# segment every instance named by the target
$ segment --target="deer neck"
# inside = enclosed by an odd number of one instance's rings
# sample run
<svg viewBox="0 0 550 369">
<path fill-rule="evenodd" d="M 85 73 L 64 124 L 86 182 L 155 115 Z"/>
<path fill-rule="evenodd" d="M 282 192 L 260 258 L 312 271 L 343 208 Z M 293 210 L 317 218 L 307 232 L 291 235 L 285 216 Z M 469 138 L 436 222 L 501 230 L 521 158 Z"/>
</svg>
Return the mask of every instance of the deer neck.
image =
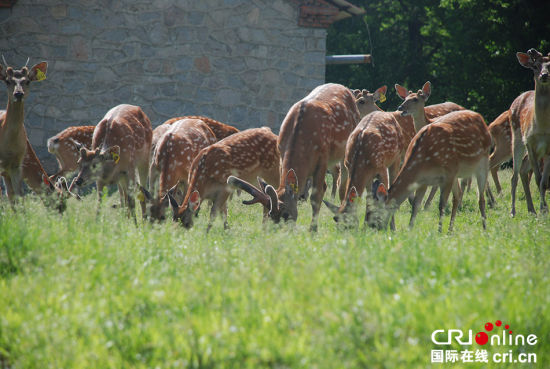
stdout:
<svg viewBox="0 0 550 369">
<path fill-rule="evenodd" d="M 534 111 L 534 115 L 536 123 L 538 127 L 543 127 L 550 130 L 550 84 L 543 85 L 539 83 L 535 83 Z"/>
<path fill-rule="evenodd" d="M 12 142 L 20 136 L 25 134 L 24 125 L 24 105 L 23 101 L 16 102 L 9 99 L 4 120 L 2 123 L 2 129 L 3 131 L 2 136 L 4 140 L 7 140 L 8 144 Z"/>
<path fill-rule="evenodd" d="M 433 122 L 429 118 L 426 114 L 425 109 L 423 106 L 422 109 L 418 109 L 414 111 L 412 115 L 415 128 L 415 129 L 417 133 L 420 129 L 429 124 Z"/>
</svg>

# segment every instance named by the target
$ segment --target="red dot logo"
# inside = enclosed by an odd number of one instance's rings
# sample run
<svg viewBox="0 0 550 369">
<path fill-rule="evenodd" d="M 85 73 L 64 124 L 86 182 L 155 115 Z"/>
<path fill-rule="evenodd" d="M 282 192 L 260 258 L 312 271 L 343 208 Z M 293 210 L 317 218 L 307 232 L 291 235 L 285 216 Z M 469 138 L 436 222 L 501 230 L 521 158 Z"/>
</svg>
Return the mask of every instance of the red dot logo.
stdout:
<svg viewBox="0 0 550 369">
<path fill-rule="evenodd" d="M 505 329 L 507 330 L 511 327 L 509 325 L 505 325 Z"/>
<path fill-rule="evenodd" d="M 484 332 L 478 332 L 475 337 L 475 341 L 480 345 L 485 345 L 488 341 L 488 335 Z"/>
<path fill-rule="evenodd" d="M 493 324 L 489 322 L 485 324 L 485 330 L 487 331 L 491 331 L 493 328 Z"/>
<path fill-rule="evenodd" d="M 498 320 L 495 322 L 496 326 L 500 327 L 502 324 L 503 323 L 499 320 Z"/>
</svg>

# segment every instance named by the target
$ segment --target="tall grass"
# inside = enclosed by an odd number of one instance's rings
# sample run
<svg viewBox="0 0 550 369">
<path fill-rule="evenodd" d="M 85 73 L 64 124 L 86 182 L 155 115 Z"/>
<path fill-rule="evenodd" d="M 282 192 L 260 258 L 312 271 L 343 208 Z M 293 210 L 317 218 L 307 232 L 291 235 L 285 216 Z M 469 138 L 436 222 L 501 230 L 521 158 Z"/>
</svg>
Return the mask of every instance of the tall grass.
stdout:
<svg viewBox="0 0 550 369">
<path fill-rule="evenodd" d="M 538 362 L 521 367 L 546 368 L 550 365 L 550 286 L 548 272 L 550 261 L 550 223 L 547 216 L 530 217 L 521 198 L 516 219 L 509 218 L 509 173 L 504 174 L 505 189 L 495 208 L 488 211 L 487 232 L 482 231 L 475 191 L 467 193 L 452 234 L 437 232 L 437 206 L 419 214 L 414 230 L 407 230 L 409 205 L 404 203 L 397 215 L 397 231 L 347 230 L 337 228 L 327 208 L 322 209 L 318 233 L 309 233 L 310 205 L 302 204 L 296 226 L 262 225 L 260 207 L 245 207 L 237 196 L 229 203 L 230 230 L 225 231 L 219 220 L 208 235 L 205 231 L 208 211 L 205 205 L 193 229 L 187 231 L 172 222 L 153 224 L 129 221 L 123 210 L 111 208 L 118 200 L 118 193 L 108 197 L 97 217 L 95 196 L 86 196 L 82 202 L 70 200 L 66 213 L 61 216 L 45 208 L 37 198 L 28 198 L 14 211 L 2 200 L 0 226 L 0 368 L 341 368 L 515 368 L 519 364 L 430 364 L 431 349 L 466 349 L 456 344 L 441 347 L 433 344 L 430 336 L 435 329 L 483 330 L 484 323 L 499 319 L 510 325 L 515 334 L 537 334 L 536 346 L 480 347 L 475 344 L 468 349 L 485 348 L 490 352 L 536 352 Z"/>
</svg>

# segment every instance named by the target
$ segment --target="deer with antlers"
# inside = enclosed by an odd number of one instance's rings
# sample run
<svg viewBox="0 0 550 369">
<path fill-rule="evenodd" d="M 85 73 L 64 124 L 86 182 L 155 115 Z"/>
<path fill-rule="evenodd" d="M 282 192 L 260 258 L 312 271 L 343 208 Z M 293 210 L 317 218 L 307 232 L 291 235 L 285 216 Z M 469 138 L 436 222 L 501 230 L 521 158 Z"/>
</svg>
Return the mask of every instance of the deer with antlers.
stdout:
<svg viewBox="0 0 550 369">
<path fill-rule="evenodd" d="M 80 146 L 79 172 L 69 188 L 70 193 L 75 188 L 83 186 L 95 178 L 98 192 L 98 201 L 101 201 L 103 186 L 116 183 L 120 194 L 122 206 L 127 205 L 130 214 L 135 217 L 133 193 L 137 170 L 140 185 L 146 185 L 149 159 L 152 136 L 152 130 L 150 120 L 140 107 L 126 104 L 122 104 L 110 109 L 94 129 L 91 149 Z M 142 211 L 142 217 L 146 215 L 144 201 L 140 200 Z"/>
<path fill-rule="evenodd" d="M 65 129 L 47 140 L 47 144 L 48 152 L 56 156 L 59 167 L 58 171 L 50 177 L 53 180 L 70 172 L 76 171 L 78 168 L 78 160 L 80 156 L 79 149 L 81 145 L 87 148 L 91 148 L 92 144 L 92 139 L 95 126 L 73 126 Z"/>
<path fill-rule="evenodd" d="M 268 183 L 277 183 L 279 179 L 279 154 L 277 150 L 277 136 L 267 127 L 244 130 L 234 134 L 201 150 L 193 161 L 189 174 L 189 182 L 183 203 L 179 205 L 169 191 L 168 197 L 173 210 L 173 219 L 180 222 L 185 228 L 193 227 L 193 218 L 203 200 L 210 200 L 212 204 L 207 231 L 211 229 L 213 222 L 218 214 L 222 213 L 224 224 L 224 228 L 228 228 L 226 203 L 232 189 L 227 185 L 228 177 L 237 176 L 245 181 L 252 181 L 259 177 L 265 178 Z M 244 203 L 255 203 L 245 201 Z"/>
<path fill-rule="evenodd" d="M 547 211 L 545 196 L 550 170 L 550 55 L 544 56 L 535 49 L 531 49 L 526 53 L 518 52 L 516 56 L 520 64 L 524 67 L 532 70 L 534 74 L 535 89 L 525 92 L 516 98 L 510 108 L 510 121 L 512 132 L 513 174 L 511 182 L 511 194 L 512 198 L 511 215 L 515 217 L 515 198 L 518 176 L 520 175 L 522 182 L 529 212 L 536 213 L 530 191 L 528 173 L 529 169 L 533 170 L 540 195 L 540 211 Z M 527 151 L 528 162 L 524 160 L 525 151 Z M 543 160 L 543 171 L 539 164 Z"/>
<path fill-rule="evenodd" d="M 13 205 L 14 195 L 22 195 L 23 162 L 30 146 L 24 125 L 24 101 L 29 90 L 30 82 L 40 81 L 46 78 L 47 62 L 41 62 L 28 69 L 28 59 L 25 66 L 17 70 L 7 65 L 4 58 L 4 66 L 0 65 L 0 80 L 3 80 L 6 84 L 8 92 L 8 99 L 7 108 L 0 122 L 0 172 L 4 180 L 8 197 Z M 30 164 L 32 164 L 34 151 L 30 152 L 26 167 L 30 172 Z M 42 179 L 38 182 L 43 183 Z"/>
<path fill-rule="evenodd" d="M 324 84 L 316 88 L 307 96 L 292 106 L 282 123 L 277 143 L 281 158 L 279 188 L 274 192 L 265 192 L 269 187 L 259 189 L 234 177 L 230 178 L 229 183 L 242 189 L 254 196 L 255 201 L 264 205 L 269 211 L 270 218 L 277 222 L 282 219 L 295 221 L 298 215 L 297 206 L 297 201 L 305 192 L 308 178 L 312 178 L 312 193 L 310 198 L 312 209 L 312 218 L 310 230 L 314 232 L 317 228 L 317 219 L 324 193 L 326 189 L 325 176 L 327 169 L 343 161 L 347 139 L 359 120 L 359 113 L 353 93 L 347 88 L 338 84 Z M 347 172 L 341 164 L 342 183 L 347 180 Z"/>
<path fill-rule="evenodd" d="M 477 180 L 479 196 L 479 207 L 482 218 L 483 229 L 486 229 L 485 199 L 484 194 L 489 167 L 489 154 L 491 138 L 484 120 L 480 114 L 469 110 L 454 111 L 434 120 L 428 120 L 424 114 L 419 117 L 420 107 L 424 105 L 431 92 L 431 85 L 427 82 L 422 90 L 408 95 L 398 109 L 406 115 L 413 115 L 413 119 L 423 119 L 427 124 L 415 136 L 409 145 L 400 172 L 387 193 L 384 184 L 378 182 L 374 189 L 374 198 L 379 200 L 389 207 L 384 215 L 378 209 L 367 214 L 367 223 L 372 226 L 385 227 L 389 218 L 412 192 L 418 187 L 413 204 L 409 226 L 412 227 L 420 204 L 428 185 L 436 185 L 440 187 L 439 219 L 439 230 L 442 231 L 442 220 L 449 193 L 453 191 L 453 203 L 449 231 L 452 230 L 460 196 L 460 189 L 457 178 L 465 178 L 475 175 Z"/>
<path fill-rule="evenodd" d="M 168 203 L 166 195 L 171 188 L 178 187 L 185 193 L 188 182 L 189 173 L 194 159 L 202 149 L 216 142 L 216 136 L 205 122 L 199 119 L 182 119 L 170 124 L 168 129 L 158 140 L 153 153 L 149 171 L 149 187 L 153 193 L 153 195 L 143 187 L 139 188 L 150 203 L 149 213 L 152 219 L 160 220 L 164 219 L 164 210 Z"/>
</svg>

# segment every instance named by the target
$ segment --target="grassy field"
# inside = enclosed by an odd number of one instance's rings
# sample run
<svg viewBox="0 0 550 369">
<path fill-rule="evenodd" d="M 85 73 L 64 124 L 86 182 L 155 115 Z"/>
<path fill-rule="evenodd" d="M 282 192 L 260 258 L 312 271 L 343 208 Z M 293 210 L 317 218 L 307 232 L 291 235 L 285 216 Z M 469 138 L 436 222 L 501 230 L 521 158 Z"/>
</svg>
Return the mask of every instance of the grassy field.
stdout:
<svg viewBox="0 0 550 369">
<path fill-rule="evenodd" d="M 208 211 L 203 210 L 193 229 L 186 231 L 174 223 L 134 225 L 121 210 L 110 207 L 119 200 L 118 193 L 110 196 L 96 219 L 94 194 L 79 202 L 71 200 L 63 217 L 44 208 L 39 199 L 28 197 L 15 214 L 2 199 L 0 226 L 0 368 L 478 368 L 548 368 L 550 364 L 550 222 L 548 216 L 528 216 L 521 188 L 517 218 L 509 218 L 509 171 L 501 176 L 505 188 L 496 208 L 488 211 L 487 232 L 482 232 L 475 191 L 466 194 L 464 208 L 457 216 L 454 234 L 437 233 L 437 202 L 430 211 L 420 213 L 413 231 L 407 230 L 409 205 L 404 203 L 397 216 L 397 231 L 338 230 L 326 206 L 322 208 L 318 234 L 309 234 L 310 206 L 303 203 L 296 226 L 262 226 L 260 207 L 245 207 L 236 196 L 229 205 L 230 230 L 224 231 L 220 220 L 208 235 L 205 231 Z M 535 334 L 539 341 L 533 346 L 433 345 L 430 337 L 435 329 L 471 329 L 474 335 L 497 318 L 510 325 L 515 334 Z M 480 363 L 430 363 L 432 349 L 476 350 L 484 348 L 489 352 L 536 353 L 538 362 L 530 364 Z"/>
</svg>

